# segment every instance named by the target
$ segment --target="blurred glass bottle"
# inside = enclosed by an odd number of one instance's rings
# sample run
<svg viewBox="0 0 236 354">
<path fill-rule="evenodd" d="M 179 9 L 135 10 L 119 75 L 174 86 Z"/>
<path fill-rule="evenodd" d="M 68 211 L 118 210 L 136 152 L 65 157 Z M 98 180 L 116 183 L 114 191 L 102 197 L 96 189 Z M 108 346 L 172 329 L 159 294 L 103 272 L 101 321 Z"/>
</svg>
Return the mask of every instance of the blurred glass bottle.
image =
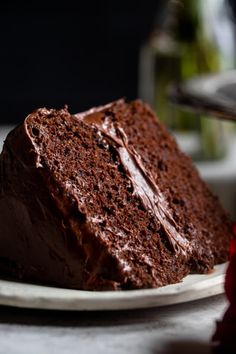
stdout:
<svg viewBox="0 0 236 354">
<path fill-rule="evenodd" d="M 143 46 L 140 57 L 140 96 L 151 104 L 157 112 L 159 116 L 176 135 L 177 139 L 184 150 L 196 159 L 216 159 L 224 156 L 227 148 L 228 138 L 227 132 L 231 123 L 222 122 L 204 116 L 199 118 L 194 117 L 194 113 L 185 112 L 169 104 L 166 92 L 168 87 L 171 83 L 178 82 L 200 74 L 216 72 L 235 68 L 235 55 L 234 26 L 230 9 L 225 0 L 169 0 L 158 18 L 157 23 L 148 43 Z"/>
</svg>

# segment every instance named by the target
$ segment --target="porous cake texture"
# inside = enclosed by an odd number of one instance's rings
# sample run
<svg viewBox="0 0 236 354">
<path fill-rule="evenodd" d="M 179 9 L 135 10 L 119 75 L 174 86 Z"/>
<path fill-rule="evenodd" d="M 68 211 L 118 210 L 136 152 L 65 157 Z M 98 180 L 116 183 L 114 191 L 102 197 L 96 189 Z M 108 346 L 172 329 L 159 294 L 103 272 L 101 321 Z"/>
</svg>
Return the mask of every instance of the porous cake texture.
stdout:
<svg viewBox="0 0 236 354">
<path fill-rule="evenodd" d="M 128 103 L 121 100 L 80 114 L 71 115 L 66 108 L 59 110 L 41 108 L 29 115 L 24 122 L 9 134 L 0 157 L 0 272 L 20 279 L 72 288 L 96 290 L 110 290 L 158 287 L 178 282 L 189 273 L 206 273 L 212 270 L 215 264 L 226 261 L 228 257 L 228 248 L 231 237 L 231 223 L 218 201 L 200 178 L 190 159 L 180 151 L 174 139 L 148 106 L 138 100 Z"/>
</svg>

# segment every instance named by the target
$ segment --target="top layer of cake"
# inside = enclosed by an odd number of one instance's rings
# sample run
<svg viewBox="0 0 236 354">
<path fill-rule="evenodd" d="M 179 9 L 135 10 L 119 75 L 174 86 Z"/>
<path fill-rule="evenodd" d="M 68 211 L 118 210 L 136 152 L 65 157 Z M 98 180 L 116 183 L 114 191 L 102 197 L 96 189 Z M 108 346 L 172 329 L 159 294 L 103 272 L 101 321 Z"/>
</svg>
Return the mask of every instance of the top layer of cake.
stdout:
<svg viewBox="0 0 236 354">
<path fill-rule="evenodd" d="M 121 100 L 112 104 L 73 116 L 65 109 L 59 111 L 40 109 L 28 116 L 22 125 L 17 128 L 7 137 L 1 157 L 0 225 L 0 263 L 8 272 L 15 272 L 18 277 L 57 284 L 63 286 L 88 289 L 121 289 L 155 287 L 177 282 L 190 272 L 208 272 L 214 265 L 227 260 L 229 239 L 231 238 L 230 223 L 219 203 L 199 177 L 189 158 L 180 152 L 174 140 L 148 107 L 138 100 L 128 104 Z"/>
</svg>

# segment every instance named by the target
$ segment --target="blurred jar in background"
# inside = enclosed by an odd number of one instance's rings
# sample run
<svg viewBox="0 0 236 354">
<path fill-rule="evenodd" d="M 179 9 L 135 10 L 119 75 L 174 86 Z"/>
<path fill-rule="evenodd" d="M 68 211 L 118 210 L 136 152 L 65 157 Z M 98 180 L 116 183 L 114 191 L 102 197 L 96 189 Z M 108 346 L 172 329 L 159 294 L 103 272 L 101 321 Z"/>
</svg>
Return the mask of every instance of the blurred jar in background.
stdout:
<svg viewBox="0 0 236 354">
<path fill-rule="evenodd" d="M 168 103 L 167 90 L 169 85 L 201 74 L 212 73 L 235 68 L 235 47 L 234 24 L 231 9 L 226 0 L 169 0 L 161 13 L 158 14 L 155 27 L 148 42 L 143 47 L 140 54 L 140 97 L 149 102 L 156 111 L 159 116 L 175 134 L 183 150 L 195 159 L 207 160 L 220 158 L 224 156 L 227 150 L 227 145 L 230 140 L 228 135 L 232 123 L 219 121 L 204 116 L 196 117 L 194 113 L 184 112 Z"/>
</svg>

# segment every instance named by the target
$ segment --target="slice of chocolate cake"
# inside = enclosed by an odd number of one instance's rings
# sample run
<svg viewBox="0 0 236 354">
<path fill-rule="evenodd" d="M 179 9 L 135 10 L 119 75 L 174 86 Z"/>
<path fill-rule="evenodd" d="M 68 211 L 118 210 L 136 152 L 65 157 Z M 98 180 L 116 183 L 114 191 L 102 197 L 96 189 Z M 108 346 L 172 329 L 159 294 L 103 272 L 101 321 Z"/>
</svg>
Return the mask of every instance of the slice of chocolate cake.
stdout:
<svg viewBox="0 0 236 354">
<path fill-rule="evenodd" d="M 0 159 L 0 272 L 22 279 L 73 288 L 94 290 L 146 288 L 161 286 L 179 281 L 190 272 L 208 273 L 216 263 L 227 261 L 231 228 L 230 221 L 217 200 L 200 178 L 190 159 L 180 152 L 174 140 L 147 105 L 137 100 L 129 104 L 121 100 L 114 103 L 79 114 L 71 115 L 67 110 L 39 109 L 27 117 L 23 123 L 8 135 Z"/>
</svg>

